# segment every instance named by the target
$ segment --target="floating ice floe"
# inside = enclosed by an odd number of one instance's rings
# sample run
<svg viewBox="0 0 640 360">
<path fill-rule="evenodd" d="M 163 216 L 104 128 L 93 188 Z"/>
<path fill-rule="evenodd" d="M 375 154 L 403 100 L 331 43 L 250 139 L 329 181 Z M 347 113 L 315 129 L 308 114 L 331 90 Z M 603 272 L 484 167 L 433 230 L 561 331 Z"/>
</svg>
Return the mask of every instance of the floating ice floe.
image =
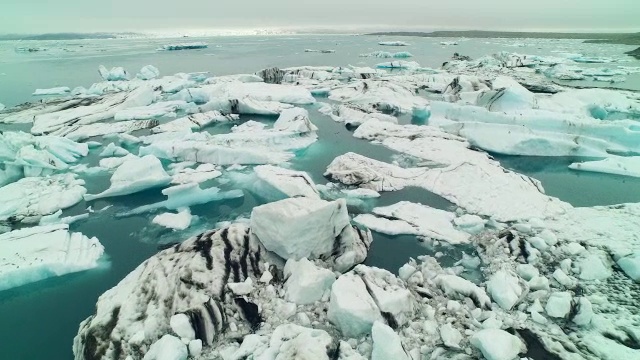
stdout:
<svg viewBox="0 0 640 360">
<path fill-rule="evenodd" d="M 129 216 L 154 211 L 158 209 L 165 208 L 169 210 L 177 210 L 214 201 L 220 201 L 230 199 L 240 198 L 244 196 L 242 190 L 235 189 L 228 191 L 222 191 L 218 188 L 214 187 L 203 189 L 196 183 L 188 183 L 170 187 L 162 190 L 162 194 L 168 197 L 166 200 L 155 203 L 142 206 L 120 214 L 122 216 Z"/>
<path fill-rule="evenodd" d="M 65 95 L 70 93 L 71 89 L 68 87 L 54 87 L 56 88 L 40 89 L 36 89 L 33 94 L 34 96 L 55 95 Z"/>
<path fill-rule="evenodd" d="M 181 169 L 173 173 L 171 183 L 174 184 L 201 183 L 218 177 L 223 174 L 217 169 L 215 165 L 209 164 L 202 164 L 194 169 L 188 168 Z"/>
<path fill-rule="evenodd" d="M 574 170 L 604 173 L 626 176 L 636 177 L 640 177 L 640 157 L 636 156 L 630 157 L 613 156 L 602 160 L 581 162 L 579 163 L 573 163 L 568 167 Z"/>
<path fill-rule="evenodd" d="M 364 54 L 361 54 L 360 57 L 367 57 L 386 58 L 406 58 L 413 57 L 412 53 L 406 52 L 398 52 L 394 53 L 383 51 L 377 51 L 373 52 Z"/>
<path fill-rule="evenodd" d="M 300 108 L 293 108 L 282 113 L 271 129 L 264 129 L 262 125 L 254 128 L 252 121 L 234 128 L 230 134 L 211 135 L 204 133 L 191 134 L 187 133 L 163 133 L 146 137 L 143 140 L 149 145 L 140 148 L 140 155 L 152 154 L 160 158 L 176 161 L 191 161 L 221 165 L 279 164 L 287 161 L 294 156 L 290 151 L 304 148 L 315 142 L 317 138 L 315 125 L 309 120 L 307 111 Z"/>
<path fill-rule="evenodd" d="M 389 114 L 396 115 L 402 113 L 411 113 L 415 107 L 423 107 L 429 104 L 428 100 L 418 96 L 407 86 L 396 83 L 383 81 L 364 80 L 354 82 L 340 86 L 330 91 L 329 98 L 332 100 L 358 105 L 364 110 L 368 112 L 382 112 Z"/>
<path fill-rule="evenodd" d="M 0 235 L 0 251 L 3 255 L 0 259 L 0 291 L 43 280 L 48 278 L 86 270 L 98 267 L 100 258 L 104 255 L 104 248 L 95 237 L 89 238 L 80 233 L 71 233 L 67 224 L 59 225 L 37 226 L 13 231 Z"/>
<path fill-rule="evenodd" d="M 172 179 L 165 171 L 162 166 L 160 160 L 152 155 L 147 155 L 140 158 L 134 158 L 123 162 L 115 171 L 111 178 L 111 186 L 106 190 L 98 194 L 88 194 L 84 196 L 86 201 L 90 201 L 107 197 L 127 195 L 148 189 L 168 185 Z"/>
<path fill-rule="evenodd" d="M 199 49 L 208 48 L 208 44 L 201 42 L 195 42 L 191 43 L 187 43 L 171 44 L 164 45 L 157 50 L 160 50 L 169 51 L 186 50 Z"/>
<path fill-rule="evenodd" d="M 545 195 L 539 182 L 530 178 L 506 170 L 493 161 L 474 164 L 473 162 L 458 162 L 445 167 L 431 168 L 404 168 L 378 161 L 353 153 L 348 153 L 336 158 L 328 167 L 325 175 L 346 185 L 362 187 L 378 191 L 394 191 L 409 186 L 422 187 L 451 201 L 472 214 L 488 216 L 501 221 L 524 219 L 534 217 L 541 218 L 566 211 L 572 207 L 556 199 Z"/>
<path fill-rule="evenodd" d="M 443 41 L 439 43 L 441 44 L 439 45 L 452 46 L 458 45 L 458 41 Z"/>
<path fill-rule="evenodd" d="M 401 61 L 394 61 L 382 63 L 377 64 L 376 66 L 377 68 L 388 69 L 416 69 L 420 67 L 420 64 L 414 61 L 405 61 L 399 60 Z"/>
<path fill-rule="evenodd" d="M 166 213 L 160 214 L 156 216 L 152 219 L 152 223 L 168 228 L 175 230 L 184 230 L 190 226 L 192 221 L 192 216 L 188 208 L 182 209 L 177 213 Z"/>
<path fill-rule="evenodd" d="M 409 44 L 409 43 L 402 41 L 382 41 L 377 44 L 384 46 L 408 46 Z"/>
<path fill-rule="evenodd" d="M 275 166 L 267 165 L 261 165 L 254 168 L 256 176 L 263 182 L 269 185 L 272 189 L 263 190 L 264 192 L 275 191 L 279 192 L 288 197 L 296 197 L 301 196 L 319 199 L 319 193 L 314 183 L 306 172 L 296 171 Z"/>
<path fill-rule="evenodd" d="M 334 53 L 337 51 L 330 49 L 305 49 L 305 52 L 308 53 L 322 53 L 326 54 L 330 53 Z"/>
<path fill-rule="evenodd" d="M 41 216 L 52 214 L 59 210 L 68 208 L 80 202 L 86 192 L 84 186 L 85 182 L 71 173 L 41 177 L 33 177 L 23 178 L 0 188 L 0 220 L 6 220 L 12 222 L 38 222 Z"/>
<path fill-rule="evenodd" d="M 432 208 L 428 206 L 404 201 L 390 206 L 373 208 L 373 215 L 369 214 L 362 214 L 357 216 L 354 221 L 371 229 L 383 233 L 391 235 L 406 234 L 417 235 L 456 244 L 468 242 L 469 234 L 455 228 L 456 214 L 442 210 Z"/>
</svg>

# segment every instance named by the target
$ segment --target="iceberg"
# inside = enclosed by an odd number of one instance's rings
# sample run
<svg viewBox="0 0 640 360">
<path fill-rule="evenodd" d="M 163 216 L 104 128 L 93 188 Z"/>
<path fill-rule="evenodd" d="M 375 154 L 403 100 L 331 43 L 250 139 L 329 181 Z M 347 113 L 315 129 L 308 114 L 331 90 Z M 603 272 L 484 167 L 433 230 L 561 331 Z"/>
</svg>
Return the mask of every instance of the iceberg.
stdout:
<svg viewBox="0 0 640 360">
<path fill-rule="evenodd" d="M 48 278 L 91 269 L 99 266 L 99 261 L 104 254 L 104 248 L 95 237 L 89 238 L 80 233 L 70 232 L 68 224 L 60 224 L 56 225 L 38 226 L 11 231 L 0 235 L 0 253 L 4 254 L 0 261 L 0 291 L 35 282 Z"/>
<path fill-rule="evenodd" d="M 336 101 L 358 105 L 363 107 L 369 112 L 382 112 L 386 114 L 395 115 L 402 113 L 411 113 L 415 107 L 426 107 L 430 102 L 426 99 L 415 95 L 415 92 L 405 85 L 397 83 L 385 81 L 364 80 L 362 81 L 356 81 L 331 90 L 329 94 L 329 99 Z"/>
<path fill-rule="evenodd" d="M 123 162 L 115 171 L 111 178 L 111 186 L 106 190 L 98 194 L 88 194 L 84 196 L 85 202 L 107 197 L 127 195 L 148 189 L 168 185 L 172 179 L 164 170 L 160 161 L 152 155 L 147 155 L 140 158 L 134 158 Z"/>
<path fill-rule="evenodd" d="M 322 299 L 324 293 L 330 289 L 336 278 L 332 271 L 317 266 L 305 258 L 298 261 L 291 259 L 287 261 L 284 270 L 284 275 L 286 279 L 284 287 L 286 292 L 285 299 L 294 303 L 301 305 L 311 304 Z"/>
<path fill-rule="evenodd" d="M 360 276 L 350 273 L 341 276 L 333 283 L 329 305 L 328 318 L 341 332 L 344 337 L 357 337 L 361 335 L 370 333 L 373 326 L 376 321 L 382 321 L 383 318 L 374 300 L 367 290 L 366 286 Z"/>
<path fill-rule="evenodd" d="M 361 57 L 366 57 L 387 58 L 406 58 L 413 57 L 412 53 L 406 52 L 398 52 L 394 53 L 383 51 L 377 51 L 373 52 L 359 55 Z"/>
<path fill-rule="evenodd" d="M 188 43 L 170 44 L 164 45 L 160 48 L 157 50 L 170 51 L 184 50 L 201 49 L 208 48 L 208 44 L 201 42 L 191 42 L 193 43 Z"/>
<path fill-rule="evenodd" d="M 236 329 L 231 336 L 242 337 L 254 331 L 260 324 L 262 317 L 253 301 L 259 300 L 236 298 L 229 292 L 227 284 L 231 282 L 242 282 L 250 277 L 255 284 L 265 271 L 265 261 L 274 264 L 278 261 L 253 238 L 247 238 L 249 230 L 245 225 L 235 224 L 225 228 L 206 232 L 160 252 L 141 264 L 118 284 L 99 297 L 95 313 L 82 322 L 78 334 L 74 340 L 73 349 L 76 359 L 102 358 L 106 351 L 119 351 L 124 357 L 136 354 L 142 348 L 148 352 L 152 345 L 171 332 L 170 320 L 173 316 L 180 313 L 187 315 L 196 339 L 201 340 L 203 346 L 215 348 L 219 341 L 223 341 L 231 334 L 230 323 Z M 225 267 L 237 266 L 245 270 L 225 276 Z M 119 333 L 119 339 L 111 338 L 110 333 Z M 265 292 L 261 298 L 268 297 Z"/>
<path fill-rule="evenodd" d="M 303 258 L 314 259 L 336 256 L 335 263 L 338 268 L 347 269 L 364 260 L 370 241 L 370 234 L 353 227 L 350 222 L 345 201 L 341 200 L 330 202 L 318 199 L 303 197 L 296 197 L 254 207 L 251 214 L 251 224 L 252 234 L 256 236 L 267 249 L 286 259 L 299 260 Z"/>
<path fill-rule="evenodd" d="M 243 99 L 247 98 L 258 101 L 278 102 L 287 104 L 298 105 L 305 105 L 315 103 L 315 99 L 307 89 L 298 86 L 277 84 L 273 84 L 258 82 L 251 82 L 247 83 L 239 82 L 228 82 L 212 85 L 205 85 L 201 88 L 209 94 L 210 99 Z"/>
<path fill-rule="evenodd" d="M 409 43 L 401 41 L 382 41 L 377 44 L 384 46 L 409 46 Z"/>
<path fill-rule="evenodd" d="M 121 157 L 129 154 L 131 153 L 127 150 L 121 147 L 117 146 L 113 143 L 109 143 L 103 150 L 99 155 L 101 157 Z"/>
<path fill-rule="evenodd" d="M 192 221 L 192 216 L 188 208 L 180 210 L 178 213 L 166 213 L 160 214 L 156 216 L 152 219 L 152 223 L 168 228 L 175 230 L 184 230 L 190 226 Z"/>
<path fill-rule="evenodd" d="M 56 95 L 65 95 L 70 93 L 71 89 L 68 87 L 54 87 L 56 88 L 40 89 L 36 89 L 33 94 L 35 96 Z"/>
<path fill-rule="evenodd" d="M 403 61 L 399 60 L 401 61 L 394 61 L 382 63 L 377 64 L 376 66 L 377 68 L 386 69 L 415 69 L 420 68 L 420 64 L 414 61 Z"/>
<path fill-rule="evenodd" d="M 410 354 L 407 354 L 402 344 L 400 336 L 394 332 L 392 328 L 379 321 L 377 321 L 373 324 L 371 334 L 373 342 L 373 348 L 371 358 L 371 360 L 385 360 L 389 359 L 400 360 L 411 360 Z"/>
<path fill-rule="evenodd" d="M 82 201 L 86 191 L 84 187 L 85 182 L 71 173 L 62 174 L 43 177 L 33 177 L 23 178 L 13 183 L 0 187 L 0 220 L 7 220 L 11 222 L 37 222 L 42 216 L 55 213 L 59 210 L 68 208 Z"/>
<path fill-rule="evenodd" d="M 471 339 L 471 344 L 480 350 L 487 360 L 512 360 L 525 350 L 525 345 L 518 337 L 510 334 L 504 330 L 496 329 L 484 329 L 475 333 Z"/>
<path fill-rule="evenodd" d="M 237 121 L 240 118 L 236 115 L 231 114 L 229 115 L 224 115 L 218 111 L 211 111 L 203 113 L 198 113 L 183 117 L 155 127 L 151 131 L 155 133 L 164 132 L 176 132 L 194 130 L 199 130 L 213 123 Z"/>
<path fill-rule="evenodd" d="M 159 77 L 160 73 L 158 69 L 152 65 L 145 65 L 136 76 L 138 79 L 145 80 L 151 80 Z"/>
<path fill-rule="evenodd" d="M 98 71 L 103 80 L 108 81 L 115 81 L 128 80 L 128 74 L 124 68 L 120 67 L 115 67 L 109 70 L 101 64 Z"/>
</svg>

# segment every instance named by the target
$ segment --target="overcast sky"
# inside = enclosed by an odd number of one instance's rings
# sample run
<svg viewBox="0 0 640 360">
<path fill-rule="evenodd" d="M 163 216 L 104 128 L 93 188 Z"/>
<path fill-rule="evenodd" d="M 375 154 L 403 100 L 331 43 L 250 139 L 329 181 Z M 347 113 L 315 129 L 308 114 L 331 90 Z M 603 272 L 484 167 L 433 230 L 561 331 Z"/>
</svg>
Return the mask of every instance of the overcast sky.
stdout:
<svg viewBox="0 0 640 360">
<path fill-rule="evenodd" d="M 182 29 L 228 28 L 232 27 L 253 28 L 278 27 L 321 27 L 327 25 L 407 28 L 438 29 L 557 30 L 640 31 L 640 0 L 436 0 L 332 0 L 318 1 L 296 0 L 63 0 L 0 0 L 0 33 L 88 32 L 101 31 L 128 31 Z"/>
</svg>

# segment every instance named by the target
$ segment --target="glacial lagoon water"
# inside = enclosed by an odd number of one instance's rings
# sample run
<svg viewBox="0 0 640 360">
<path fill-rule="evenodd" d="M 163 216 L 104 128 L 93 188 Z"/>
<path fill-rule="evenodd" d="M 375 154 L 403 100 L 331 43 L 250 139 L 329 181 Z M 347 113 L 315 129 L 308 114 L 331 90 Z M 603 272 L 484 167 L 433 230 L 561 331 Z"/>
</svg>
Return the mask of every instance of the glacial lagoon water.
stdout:
<svg viewBox="0 0 640 360">
<path fill-rule="evenodd" d="M 208 42 L 210 48 L 190 51 L 160 52 L 156 48 L 176 40 L 156 39 L 87 40 L 24 42 L 0 42 L 0 102 L 8 106 L 39 99 L 30 95 L 37 88 L 87 86 L 99 80 L 97 69 L 99 65 L 124 67 L 133 73 L 148 63 L 157 66 L 163 75 L 184 72 L 207 71 L 214 75 L 249 73 L 271 66 L 330 65 L 374 65 L 386 59 L 362 58 L 358 54 L 380 50 L 391 51 L 410 51 L 422 66 L 438 67 L 455 52 L 476 57 L 504 50 L 528 54 L 551 55 L 564 52 L 615 58 L 619 63 L 580 65 L 599 67 L 640 66 L 640 62 L 623 55 L 634 47 L 618 45 L 586 44 L 573 40 L 475 39 L 460 41 L 458 46 L 441 46 L 441 39 L 407 38 L 412 46 L 395 48 L 377 46 L 378 38 L 365 36 L 309 35 L 305 36 L 249 37 L 222 37 L 188 40 Z M 47 280 L 0 293 L 0 358 L 17 360 L 46 359 L 59 360 L 72 358 L 71 346 L 80 322 L 92 313 L 98 297 L 165 244 L 180 241 L 200 230 L 215 226 L 216 222 L 249 215 L 252 207 L 268 201 L 246 190 L 244 198 L 194 206 L 191 211 L 201 219 L 192 228 L 183 232 L 171 232 L 151 224 L 151 214 L 123 218 L 115 216 L 120 211 L 163 199 L 159 189 L 127 196 L 99 200 L 90 204 L 95 212 L 89 219 L 71 225 L 71 230 L 98 237 L 107 250 L 108 260 L 102 268 Z M 624 202 L 640 202 L 640 179 L 570 171 L 567 167 L 573 159 L 563 158 L 557 159 L 495 156 L 507 167 L 541 180 L 548 193 L 576 206 L 608 205 Z M 383 161 L 393 161 L 395 153 L 381 146 L 353 138 L 348 128 L 317 112 L 315 105 L 309 107 L 312 122 L 318 126 L 319 141 L 299 153 L 291 163 L 293 168 L 308 172 L 317 184 L 326 183 L 323 174 L 328 164 L 337 156 L 352 151 Z M 375 238 L 367 263 L 394 271 L 409 258 L 428 253 L 443 252 L 442 261 L 451 264 L 458 259 L 454 248 L 434 248 L 419 243 L 415 237 L 374 234 Z M 422 189 L 408 188 L 397 192 L 385 193 L 373 204 L 388 205 L 403 199 L 445 209 L 452 207 L 449 202 Z M 89 194 L 107 188 L 109 175 L 86 178 Z M 640 74 L 633 74 L 617 87 L 640 90 Z M 234 184 L 223 177 L 209 183 L 222 188 L 232 188 Z M 65 211 L 65 215 L 80 213 L 89 205 L 83 202 Z M 16 52 L 15 47 L 41 47 L 48 50 L 30 53 Z M 304 49 L 334 49 L 332 54 L 306 53 Z M 227 124 L 207 129 L 212 132 L 228 132 Z M 0 126 L 1 131 L 29 129 L 21 126 Z M 274 119 L 247 116 L 241 119 L 268 122 Z M 362 211 L 352 207 L 351 213 Z"/>
</svg>

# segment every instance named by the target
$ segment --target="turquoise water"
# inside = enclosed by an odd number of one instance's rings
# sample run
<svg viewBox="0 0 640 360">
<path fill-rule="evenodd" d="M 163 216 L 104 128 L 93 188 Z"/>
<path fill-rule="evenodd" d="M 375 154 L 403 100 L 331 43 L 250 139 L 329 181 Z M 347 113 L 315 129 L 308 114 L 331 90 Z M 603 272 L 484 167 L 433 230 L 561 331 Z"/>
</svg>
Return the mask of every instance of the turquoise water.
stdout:
<svg viewBox="0 0 640 360">
<path fill-rule="evenodd" d="M 373 65 L 388 59 L 360 58 L 359 54 L 380 50 L 413 52 L 415 60 L 425 66 L 437 67 L 455 52 L 477 57 L 501 50 L 550 55 L 557 51 L 580 52 L 590 56 L 608 56 L 630 61 L 617 64 L 595 64 L 599 66 L 640 66 L 639 62 L 621 54 L 633 47 L 583 44 L 577 41 L 535 41 L 524 47 L 515 47 L 505 40 L 478 39 L 462 41 L 458 47 L 439 46 L 440 39 L 406 38 L 413 45 L 405 48 L 380 47 L 376 37 L 352 36 L 315 36 L 191 38 L 187 41 L 207 41 L 211 48 L 196 51 L 156 52 L 156 48 L 174 40 L 87 40 L 43 42 L 0 42 L 0 103 L 12 105 L 35 99 L 30 95 L 34 89 L 58 86 L 88 86 L 98 80 L 97 65 L 122 66 L 134 73 L 147 63 L 157 66 L 163 75 L 181 72 L 209 71 L 213 75 L 253 72 L 270 66 L 331 65 Z M 192 232 L 214 226 L 216 222 L 249 215 L 252 208 L 266 200 L 246 191 L 244 198 L 195 206 L 191 211 L 201 218 L 191 231 L 174 233 L 151 224 L 152 214 L 123 218 L 114 216 L 121 210 L 162 200 L 161 190 L 155 189 L 125 197 L 100 200 L 91 204 L 96 211 L 89 220 L 71 225 L 72 230 L 98 237 L 105 247 L 110 261 L 103 268 L 47 280 L 0 293 L 0 358 L 17 360 L 48 359 L 70 359 L 72 340 L 80 322 L 92 313 L 98 296 L 113 286 L 140 263 L 157 251 L 159 245 L 185 239 Z M 640 200 L 640 180 L 615 176 L 574 172 L 566 168 L 572 159 L 498 157 L 506 166 L 541 180 L 549 194 L 578 206 L 604 205 Z M 319 127 L 319 141 L 299 153 L 291 167 L 309 172 L 316 183 L 327 183 L 322 173 L 336 156 L 352 151 L 383 161 L 391 161 L 395 153 L 381 146 L 354 138 L 346 127 L 315 111 L 315 106 L 309 106 L 312 121 Z M 374 233 L 375 240 L 366 263 L 394 271 L 409 258 L 424 254 L 443 253 L 442 262 L 449 266 L 460 258 L 460 248 L 431 248 L 410 236 L 392 237 Z M 410 188 L 384 195 L 374 205 L 389 205 L 401 200 L 419 202 L 443 209 L 452 207 L 448 201 L 423 189 Z M 90 194 L 107 188 L 109 176 L 86 178 Z M 48 51 L 33 53 L 15 53 L 16 46 L 47 47 Z M 337 50 L 334 54 L 304 53 L 307 48 Z M 617 85 L 640 89 L 640 80 L 630 77 L 627 83 Z M 70 214 L 82 213 L 88 204 L 82 203 L 64 212 Z M 207 184 L 223 188 L 233 186 L 216 178 Z M 227 125 L 206 129 L 213 133 L 229 132 Z M 1 126 L 0 130 L 28 130 L 28 126 Z M 267 118 L 243 117 L 266 122 L 275 120 Z M 349 208 L 354 214 L 362 210 Z M 98 161 L 94 154 L 90 161 Z"/>
</svg>

